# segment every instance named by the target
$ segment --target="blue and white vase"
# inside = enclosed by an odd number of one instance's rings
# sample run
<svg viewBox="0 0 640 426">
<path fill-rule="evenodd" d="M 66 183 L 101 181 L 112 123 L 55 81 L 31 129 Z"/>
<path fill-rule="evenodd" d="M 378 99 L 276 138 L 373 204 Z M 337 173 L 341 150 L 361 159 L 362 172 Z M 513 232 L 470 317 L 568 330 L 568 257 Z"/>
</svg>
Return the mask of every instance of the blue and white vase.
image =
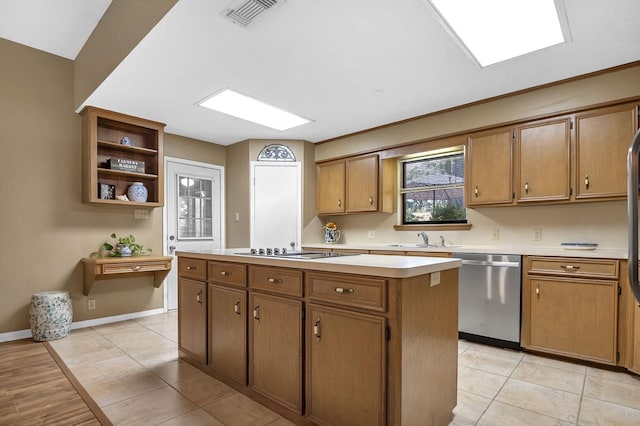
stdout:
<svg viewBox="0 0 640 426">
<path fill-rule="evenodd" d="M 122 145 L 128 146 L 132 146 L 131 140 L 126 136 L 125 136 L 121 138 L 120 143 Z"/>
<path fill-rule="evenodd" d="M 144 186 L 142 182 L 133 182 L 131 186 L 129 187 L 127 192 L 127 196 L 130 201 L 139 202 L 146 202 L 148 197 L 148 189 Z"/>
<path fill-rule="evenodd" d="M 117 250 L 121 257 L 128 257 L 132 256 L 132 251 L 130 247 L 125 245 L 118 245 L 118 249 Z"/>
<path fill-rule="evenodd" d="M 340 239 L 341 231 L 337 229 L 325 228 L 325 243 L 335 243 Z"/>
</svg>

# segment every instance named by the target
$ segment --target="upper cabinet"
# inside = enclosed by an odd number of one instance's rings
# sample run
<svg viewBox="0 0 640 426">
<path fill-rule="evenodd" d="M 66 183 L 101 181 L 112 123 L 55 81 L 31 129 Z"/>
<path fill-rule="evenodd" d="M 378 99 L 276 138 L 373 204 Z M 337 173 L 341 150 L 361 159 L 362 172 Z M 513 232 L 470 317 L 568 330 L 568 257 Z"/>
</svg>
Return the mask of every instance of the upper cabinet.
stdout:
<svg viewBox="0 0 640 426">
<path fill-rule="evenodd" d="M 393 212 L 395 172 L 395 160 L 389 160 L 381 161 L 377 154 L 359 156 L 318 164 L 317 169 L 317 215 L 323 215 L 374 212 Z"/>
<path fill-rule="evenodd" d="M 85 202 L 108 204 L 129 205 L 149 207 L 161 207 L 164 203 L 164 185 L 163 140 L 164 124 L 92 107 L 85 107 L 81 113 L 83 124 L 83 189 Z M 129 201 L 117 199 L 117 196 L 128 195 Z M 129 189 L 135 184 L 135 189 Z"/>
<path fill-rule="evenodd" d="M 570 164 L 571 122 L 569 116 L 555 119 L 536 122 L 518 127 L 516 133 L 516 193 L 518 202 L 568 200 L 570 196 Z"/>
<path fill-rule="evenodd" d="M 575 183 L 576 193 L 576 199 L 604 198 L 618 197 L 622 198 L 626 196 L 626 166 L 627 154 L 630 143 L 638 127 L 638 105 L 634 103 L 590 111 L 576 115 L 576 179 Z"/>
<path fill-rule="evenodd" d="M 485 205 L 511 204 L 513 199 L 512 174 L 512 150 L 513 130 L 509 128 L 501 128 L 469 136 L 467 141 L 466 182 L 466 198 L 468 206 Z"/>
</svg>

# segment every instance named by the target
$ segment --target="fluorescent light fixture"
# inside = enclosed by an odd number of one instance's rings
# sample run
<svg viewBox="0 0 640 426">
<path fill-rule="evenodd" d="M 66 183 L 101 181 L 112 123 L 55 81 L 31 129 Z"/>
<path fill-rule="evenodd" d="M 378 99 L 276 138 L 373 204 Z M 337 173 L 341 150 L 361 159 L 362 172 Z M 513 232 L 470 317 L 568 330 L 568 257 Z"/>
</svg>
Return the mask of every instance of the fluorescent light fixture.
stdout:
<svg viewBox="0 0 640 426">
<path fill-rule="evenodd" d="M 286 111 L 227 88 L 218 92 L 198 103 L 201 106 L 229 115 L 249 121 L 278 130 L 283 131 L 311 122 L 312 121 L 297 115 Z"/>
<path fill-rule="evenodd" d="M 445 27 L 471 56 L 483 67 L 548 47 L 562 43 L 569 39 L 569 31 L 562 0 L 424 0 L 433 7 Z"/>
</svg>

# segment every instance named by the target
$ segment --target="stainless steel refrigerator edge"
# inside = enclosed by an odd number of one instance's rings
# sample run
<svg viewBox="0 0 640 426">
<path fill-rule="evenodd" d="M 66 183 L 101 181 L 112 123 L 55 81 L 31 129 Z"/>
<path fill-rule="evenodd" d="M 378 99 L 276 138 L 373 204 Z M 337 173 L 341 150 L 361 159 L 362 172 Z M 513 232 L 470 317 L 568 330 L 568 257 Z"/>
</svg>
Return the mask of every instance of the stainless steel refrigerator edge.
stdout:
<svg viewBox="0 0 640 426">
<path fill-rule="evenodd" d="M 507 255 L 464 253 L 455 253 L 454 257 L 462 259 L 463 264 L 459 273 L 459 334 L 461 338 L 513 349 L 520 349 L 521 297 L 521 255 Z"/>
</svg>

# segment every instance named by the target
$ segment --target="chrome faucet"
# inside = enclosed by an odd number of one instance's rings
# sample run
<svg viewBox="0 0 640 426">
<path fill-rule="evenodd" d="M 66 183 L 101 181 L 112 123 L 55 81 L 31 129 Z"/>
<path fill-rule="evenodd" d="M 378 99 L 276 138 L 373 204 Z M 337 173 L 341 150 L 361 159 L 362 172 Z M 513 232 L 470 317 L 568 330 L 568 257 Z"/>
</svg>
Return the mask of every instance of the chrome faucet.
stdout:
<svg viewBox="0 0 640 426">
<path fill-rule="evenodd" d="M 445 247 L 445 240 L 444 236 L 440 235 L 439 239 L 440 238 L 441 247 Z"/>
<path fill-rule="evenodd" d="M 424 241 L 424 245 L 427 246 L 429 245 L 429 238 L 425 231 L 422 231 L 417 234 L 417 235 L 421 237 L 422 237 L 423 241 Z"/>
</svg>

